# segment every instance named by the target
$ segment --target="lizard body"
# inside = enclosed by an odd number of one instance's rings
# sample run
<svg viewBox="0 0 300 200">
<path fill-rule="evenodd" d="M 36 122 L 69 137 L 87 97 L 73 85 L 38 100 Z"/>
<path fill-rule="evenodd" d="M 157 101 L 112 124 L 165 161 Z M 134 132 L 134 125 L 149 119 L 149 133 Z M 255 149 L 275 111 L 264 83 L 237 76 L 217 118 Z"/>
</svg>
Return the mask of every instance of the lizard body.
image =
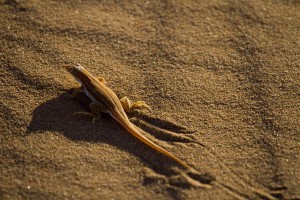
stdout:
<svg viewBox="0 0 300 200">
<path fill-rule="evenodd" d="M 161 147 L 157 145 L 151 141 L 139 132 L 129 120 L 121 102 L 115 93 L 108 87 L 104 83 L 104 79 L 98 79 L 89 73 L 85 68 L 80 65 L 75 66 L 67 66 L 66 68 L 69 73 L 75 78 L 75 80 L 81 84 L 81 88 L 83 91 L 90 99 L 94 103 L 91 103 L 90 107 L 92 111 L 97 109 L 99 111 L 107 113 L 123 126 L 127 131 L 140 141 L 155 150 L 161 153 L 175 161 L 184 167 L 188 169 L 193 169 L 183 161 L 168 151 Z"/>
</svg>

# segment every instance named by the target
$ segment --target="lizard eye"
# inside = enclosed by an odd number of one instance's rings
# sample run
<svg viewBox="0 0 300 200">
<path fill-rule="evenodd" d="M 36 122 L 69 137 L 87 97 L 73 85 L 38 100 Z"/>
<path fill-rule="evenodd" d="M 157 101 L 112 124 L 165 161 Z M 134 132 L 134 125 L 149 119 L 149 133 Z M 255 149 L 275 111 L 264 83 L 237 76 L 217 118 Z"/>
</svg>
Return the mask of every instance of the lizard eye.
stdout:
<svg viewBox="0 0 300 200">
<path fill-rule="evenodd" d="M 70 72 L 74 71 L 74 66 L 65 66 L 65 69 Z"/>
</svg>

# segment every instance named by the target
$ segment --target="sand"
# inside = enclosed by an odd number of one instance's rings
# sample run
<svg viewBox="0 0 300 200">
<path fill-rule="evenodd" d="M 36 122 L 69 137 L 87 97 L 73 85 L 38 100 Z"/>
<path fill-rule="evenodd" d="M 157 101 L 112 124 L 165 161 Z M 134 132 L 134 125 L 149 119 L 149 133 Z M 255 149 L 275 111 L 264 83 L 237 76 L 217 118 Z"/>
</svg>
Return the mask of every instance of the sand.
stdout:
<svg viewBox="0 0 300 200">
<path fill-rule="evenodd" d="M 42 0 L 0 0 L 0 76 L 1 80 L 0 199 L 300 199 L 300 193 L 300 36 L 300 4 L 298 0 L 258 1 L 211 0 L 197 1 L 152 1 Z M 143 100 L 151 106 L 153 112 L 143 111 L 140 116 L 133 116 L 131 120 L 147 138 L 171 152 L 196 169 L 198 174 L 191 174 L 167 158 L 142 144 L 135 139 L 111 117 L 105 115 L 93 125 L 90 119 L 73 117 L 73 113 L 86 109 L 85 96 L 81 95 L 76 99 L 71 99 L 70 93 L 73 88 L 78 86 L 62 67 L 79 63 L 86 67 L 93 75 L 105 77 L 108 86 L 114 90 L 119 97 L 127 96 L 134 101 Z"/>
</svg>

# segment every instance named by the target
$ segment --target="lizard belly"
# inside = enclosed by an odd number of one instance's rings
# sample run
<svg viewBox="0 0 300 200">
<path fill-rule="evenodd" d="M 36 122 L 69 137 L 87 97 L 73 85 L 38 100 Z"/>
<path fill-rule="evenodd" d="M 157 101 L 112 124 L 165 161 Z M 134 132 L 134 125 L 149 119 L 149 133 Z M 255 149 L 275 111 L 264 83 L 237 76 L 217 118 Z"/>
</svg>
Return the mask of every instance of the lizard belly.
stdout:
<svg viewBox="0 0 300 200">
<path fill-rule="evenodd" d="M 86 94 L 93 103 L 99 103 L 88 91 L 84 86 L 84 91 L 83 89 L 84 94 Z"/>
</svg>

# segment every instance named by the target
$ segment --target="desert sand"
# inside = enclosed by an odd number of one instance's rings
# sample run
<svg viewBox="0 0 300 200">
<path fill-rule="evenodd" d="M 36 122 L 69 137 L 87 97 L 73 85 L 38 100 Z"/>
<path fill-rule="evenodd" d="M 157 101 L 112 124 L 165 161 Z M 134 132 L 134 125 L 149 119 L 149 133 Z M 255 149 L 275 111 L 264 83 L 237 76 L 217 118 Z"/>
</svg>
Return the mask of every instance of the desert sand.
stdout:
<svg viewBox="0 0 300 200">
<path fill-rule="evenodd" d="M 0 187 L 0 199 L 300 199 L 300 3 L 296 0 L 259 0 L 241 1 L 229 0 L 135 1 L 77 0 L 0 0 L 0 74 L 1 82 Z M 140 115 L 131 116 L 131 120 L 147 138 L 176 155 L 197 170 L 196 174 L 190 173 L 171 160 L 140 143 L 112 118 L 105 115 L 93 125 L 90 119 L 74 117 L 73 113 L 87 109 L 86 95 L 81 94 L 73 100 L 70 94 L 78 85 L 66 71 L 63 66 L 74 65 L 78 63 L 87 68 L 93 75 L 105 77 L 108 86 L 113 89 L 120 98 L 126 96 L 134 101 L 142 100 L 152 107 L 152 111 L 142 111 Z"/>
</svg>

